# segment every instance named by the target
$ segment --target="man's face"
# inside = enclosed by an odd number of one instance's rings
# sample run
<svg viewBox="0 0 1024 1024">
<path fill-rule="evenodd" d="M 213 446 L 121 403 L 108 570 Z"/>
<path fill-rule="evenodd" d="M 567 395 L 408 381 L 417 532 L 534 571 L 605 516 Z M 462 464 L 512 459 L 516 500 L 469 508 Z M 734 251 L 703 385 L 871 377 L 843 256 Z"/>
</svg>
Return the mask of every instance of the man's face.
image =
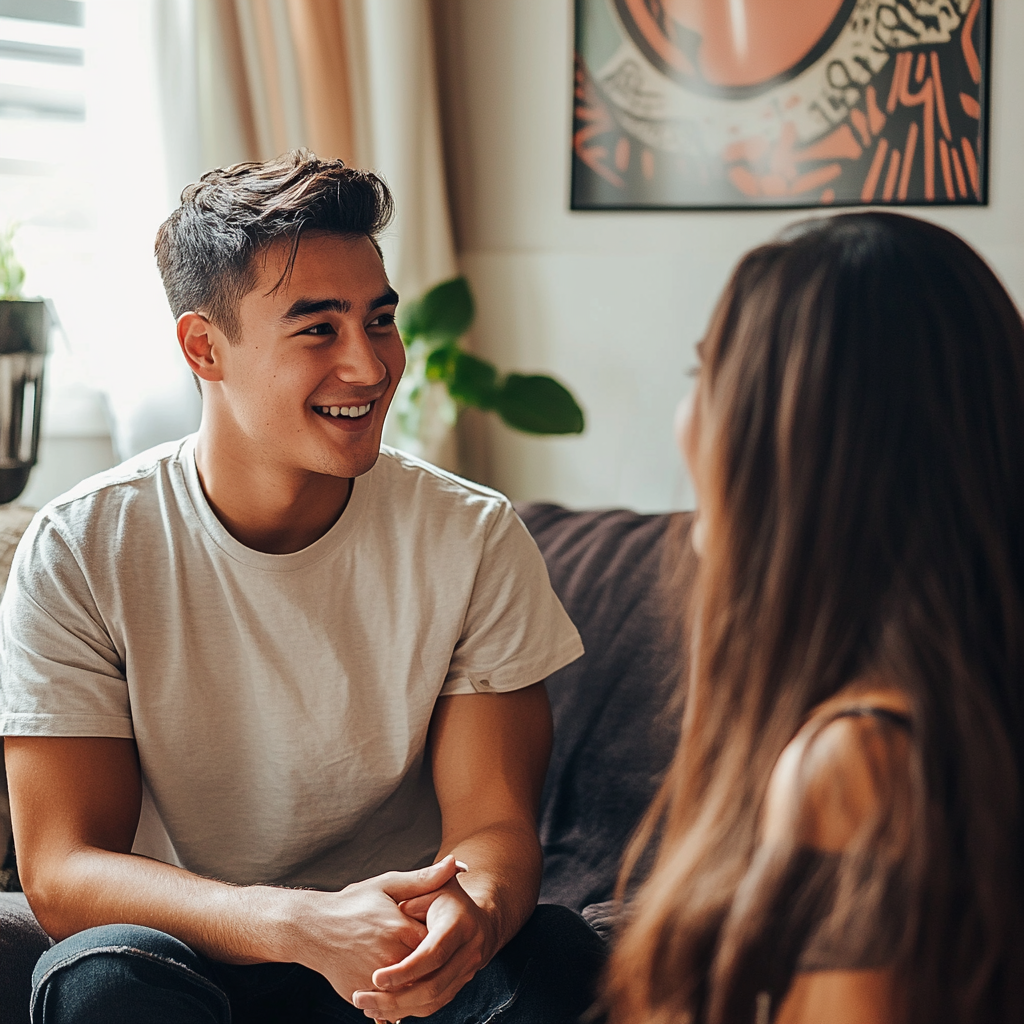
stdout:
<svg viewBox="0 0 1024 1024">
<path fill-rule="evenodd" d="M 238 310 L 240 340 L 222 349 L 219 400 L 247 459 L 285 469 L 351 478 L 370 470 L 378 455 L 385 415 L 405 366 L 405 351 L 395 323 L 397 296 L 390 286 L 377 250 L 367 237 L 312 232 L 301 239 L 292 271 L 276 291 L 272 291 L 285 269 L 291 243 L 280 241 L 257 257 L 258 283 L 241 301 Z"/>
</svg>

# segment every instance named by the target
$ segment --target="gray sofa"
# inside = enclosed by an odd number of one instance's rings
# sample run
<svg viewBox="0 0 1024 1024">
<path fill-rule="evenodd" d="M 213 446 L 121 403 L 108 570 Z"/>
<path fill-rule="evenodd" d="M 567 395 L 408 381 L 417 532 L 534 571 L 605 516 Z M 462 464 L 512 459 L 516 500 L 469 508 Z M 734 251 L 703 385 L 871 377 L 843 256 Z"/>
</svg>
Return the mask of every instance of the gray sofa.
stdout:
<svg viewBox="0 0 1024 1024">
<path fill-rule="evenodd" d="M 540 902 L 563 904 L 581 912 L 600 930 L 608 923 L 603 907 L 612 897 L 622 851 L 655 791 L 675 749 L 681 716 L 679 684 L 684 675 L 686 646 L 682 636 L 682 613 L 696 561 L 688 538 L 692 515 L 684 513 L 645 516 L 622 510 L 579 512 L 548 504 L 522 504 L 517 509 L 545 556 L 552 584 L 582 635 L 586 656 L 547 679 L 555 723 L 555 741 L 541 806 L 540 831 L 546 858 Z M 35 961 L 51 942 L 34 920 L 22 893 L 0 893 L 0 1023 L 28 1024 L 29 979 Z M 4 525 L 0 508 L 0 572 L 4 581 L 11 557 L 3 549 Z"/>
</svg>

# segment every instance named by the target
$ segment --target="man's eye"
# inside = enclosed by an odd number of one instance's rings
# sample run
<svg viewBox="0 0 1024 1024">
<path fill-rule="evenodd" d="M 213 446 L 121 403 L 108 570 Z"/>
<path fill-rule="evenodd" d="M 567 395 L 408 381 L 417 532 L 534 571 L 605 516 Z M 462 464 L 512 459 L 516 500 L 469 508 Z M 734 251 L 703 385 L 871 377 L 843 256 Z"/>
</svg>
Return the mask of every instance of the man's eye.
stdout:
<svg viewBox="0 0 1024 1024">
<path fill-rule="evenodd" d="M 300 333 L 314 335 L 324 335 L 333 333 L 333 326 L 328 323 L 320 323 L 305 329 Z"/>
<path fill-rule="evenodd" d="M 381 313 L 367 326 L 376 327 L 388 327 L 394 324 L 396 320 L 396 315 L 393 313 Z"/>
</svg>

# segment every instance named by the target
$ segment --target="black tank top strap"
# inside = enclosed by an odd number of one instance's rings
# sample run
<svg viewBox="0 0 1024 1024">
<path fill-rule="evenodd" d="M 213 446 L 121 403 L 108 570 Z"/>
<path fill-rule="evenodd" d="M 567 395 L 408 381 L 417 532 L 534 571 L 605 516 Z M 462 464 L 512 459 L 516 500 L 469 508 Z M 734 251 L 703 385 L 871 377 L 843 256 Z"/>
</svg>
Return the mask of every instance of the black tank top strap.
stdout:
<svg viewBox="0 0 1024 1024">
<path fill-rule="evenodd" d="M 865 717 L 869 716 L 881 719 L 897 726 L 907 731 L 912 731 L 912 721 L 909 715 L 886 707 L 866 704 L 862 705 L 854 705 L 838 710 L 830 715 L 826 724 L 838 719 L 846 717 Z"/>
</svg>

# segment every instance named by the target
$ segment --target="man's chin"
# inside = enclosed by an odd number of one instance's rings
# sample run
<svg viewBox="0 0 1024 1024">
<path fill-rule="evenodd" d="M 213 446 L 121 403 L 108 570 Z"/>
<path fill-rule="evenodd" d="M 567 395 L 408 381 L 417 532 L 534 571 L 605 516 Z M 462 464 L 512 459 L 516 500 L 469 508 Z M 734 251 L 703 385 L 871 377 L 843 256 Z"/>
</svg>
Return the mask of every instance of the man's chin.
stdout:
<svg viewBox="0 0 1024 1024">
<path fill-rule="evenodd" d="M 326 457 L 318 470 L 322 475 L 345 479 L 350 479 L 358 477 L 368 472 L 375 464 L 380 454 L 379 441 L 375 448 L 369 449 L 364 453 L 352 454 L 347 454 L 343 457 Z"/>
</svg>

